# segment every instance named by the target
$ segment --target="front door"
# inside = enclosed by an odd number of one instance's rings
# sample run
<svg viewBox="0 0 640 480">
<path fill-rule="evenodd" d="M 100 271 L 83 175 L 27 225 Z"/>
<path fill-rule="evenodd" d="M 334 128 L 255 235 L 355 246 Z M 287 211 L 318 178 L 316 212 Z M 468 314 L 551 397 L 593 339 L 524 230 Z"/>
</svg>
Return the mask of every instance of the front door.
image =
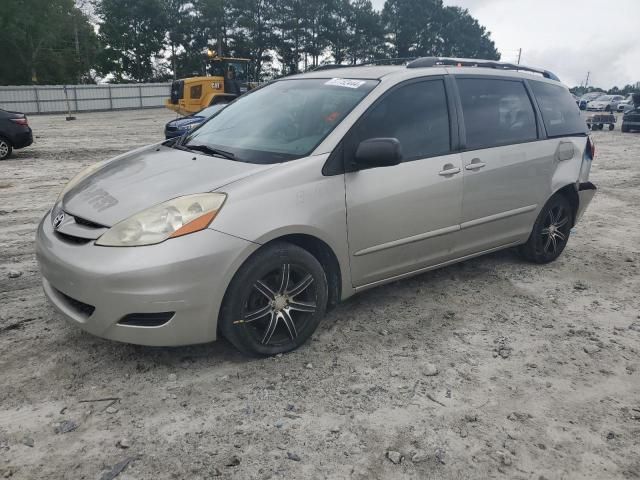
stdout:
<svg viewBox="0 0 640 480">
<path fill-rule="evenodd" d="M 389 91 L 373 105 L 347 136 L 344 143 L 345 164 L 349 166 L 359 142 L 369 138 L 392 137 L 400 141 L 404 161 L 397 166 L 368 169 L 345 173 L 348 236 L 352 275 L 354 286 L 363 286 L 424 268 L 455 257 L 456 246 L 453 238 L 459 229 L 462 195 L 462 166 L 460 153 L 451 153 L 451 126 L 444 79 L 439 78 L 402 84 Z"/>
</svg>

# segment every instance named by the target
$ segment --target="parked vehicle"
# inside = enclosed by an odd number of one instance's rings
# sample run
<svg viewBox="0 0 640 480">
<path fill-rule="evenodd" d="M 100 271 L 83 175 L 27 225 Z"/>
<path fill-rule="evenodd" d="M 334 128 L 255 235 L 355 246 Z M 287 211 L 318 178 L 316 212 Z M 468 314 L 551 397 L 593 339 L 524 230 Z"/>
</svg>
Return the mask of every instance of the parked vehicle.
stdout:
<svg viewBox="0 0 640 480">
<path fill-rule="evenodd" d="M 568 89 L 550 72 L 500 62 L 429 57 L 418 59 L 405 66 L 364 66 L 312 72 L 280 79 L 242 96 L 187 136 L 142 148 L 89 167 L 70 182 L 37 228 L 36 250 L 47 298 L 70 322 L 95 335 L 114 340 L 147 345 L 180 345 L 211 341 L 221 334 L 240 350 L 251 355 L 270 355 L 295 349 L 310 337 L 327 310 L 343 299 L 370 288 L 501 249 L 517 246 L 525 259 L 539 264 L 554 261 L 566 247 L 571 231 L 591 201 L 596 188 L 588 179 L 595 148 Z"/>
<path fill-rule="evenodd" d="M 255 84 L 248 81 L 248 75 L 250 60 L 241 58 L 220 57 L 210 51 L 206 61 L 208 76 L 191 77 L 173 81 L 169 98 L 164 101 L 166 107 L 182 115 L 190 115 L 212 105 L 221 103 L 226 104 L 255 86 Z"/>
<path fill-rule="evenodd" d="M 625 112 L 625 111 L 633 109 L 634 104 L 633 101 L 633 94 L 629 94 L 625 99 L 617 104 L 617 111 L 620 112 Z"/>
<path fill-rule="evenodd" d="M 32 131 L 28 123 L 27 116 L 23 113 L 7 111 L 0 109 L 0 160 L 8 159 L 14 149 L 19 149 L 24 148 L 32 144 L 33 140 Z"/>
<path fill-rule="evenodd" d="M 612 111 L 616 111 L 618 103 L 624 100 L 624 97 L 620 95 L 603 95 L 594 100 L 588 102 L 586 110 L 591 111 L 604 111 L 608 112 Z"/>
<path fill-rule="evenodd" d="M 599 113 L 591 115 L 587 118 L 586 122 L 589 129 L 594 130 L 603 130 L 604 126 L 607 125 L 609 130 L 614 130 L 616 121 L 616 117 L 613 113 L 609 112 L 610 113 Z"/>
<path fill-rule="evenodd" d="M 640 131 L 640 105 L 635 105 L 632 109 L 625 112 L 623 116 L 621 131 L 625 133 L 633 131 Z"/>
<path fill-rule="evenodd" d="M 579 107 L 582 110 L 586 110 L 588 102 L 596 99 L 606 94 L 603 92 L 591 92 L 586 94 L 585 94 L 580 98 Z"/>
<path fill-rule="evenodd" d="M 164 133 L 166 139 L 168 139 L 181 136 L 197 127 L 213 115 L 223 108 L 227 104 L 217 104 L 206 108 L 192 115 L 175 119 L 166 124 Z"/>
</svg>

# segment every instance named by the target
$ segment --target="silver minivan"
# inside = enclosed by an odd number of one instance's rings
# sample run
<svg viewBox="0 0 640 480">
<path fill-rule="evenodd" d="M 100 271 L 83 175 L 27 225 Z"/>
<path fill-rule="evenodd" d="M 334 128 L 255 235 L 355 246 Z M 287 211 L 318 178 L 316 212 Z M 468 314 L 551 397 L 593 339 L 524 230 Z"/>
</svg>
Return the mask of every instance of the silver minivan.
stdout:
<svg viewBox="0 0 640 480">
<path fill-rule="evenodd" d="M 429 57 L 403 65 L 361 66 L 320 70 L 277 80 L 242 96 L 185 137 L 142 148 L 90 167 L 71 181 L 37 228 L 37 254 L 47 298 L 68 320 L 92 334 L 113 340 L 148 345 L 181 345 L 212 341 L 222 334 L 241 351 L 255 355 L 270 355 L 295 349 L 311 336 L 326 311 L 343 299 L 376 286 L 501 249 L 516 246 L 526 259 L 540 264 L 555 260 L 565 248 L 571 231 L 596 192 L 588 177 L 595 149 L 571 94 L 551 72 L 497 62 Z"/>
</svg>

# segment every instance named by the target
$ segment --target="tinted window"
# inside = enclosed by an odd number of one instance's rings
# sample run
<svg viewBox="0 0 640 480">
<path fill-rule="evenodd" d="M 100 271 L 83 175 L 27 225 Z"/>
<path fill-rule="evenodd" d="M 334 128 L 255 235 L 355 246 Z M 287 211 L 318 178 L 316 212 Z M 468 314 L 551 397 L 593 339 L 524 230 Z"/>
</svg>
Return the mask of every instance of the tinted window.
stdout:
<svg viewBox="0 0 640 480">
<path fill-rule="evenodd" d="M 568 135 L 583 134 L 587 132 L 585 120 L 580 116 L 580 112 L 575 103 L 571 98 L 569 91 L 565 87 L 558 85 L 535 81 L 529 81 L 542 114 L 543 120 L 548 136 L 563 136 Z"/>
<path fill-rule="evenodd" d="M 477 149 L 535 140 L 537 135 L 535 116 L 531 102 L 523 84 L 519 81 L 488 79 L 456 79 L 461 97 L 466 135 L 466 148 L 471 149 Z"/>
<path fill-rule="evenodd" d="M 353 156 L 359 142 L 370 138 L 389 137 L 397 138 L 401 144 L 404 161 L 445 154 L 450 151 L 449 118 L 444 84 L 442 80 L 432 80 L 401 86 L 385 96 L 367 113 L 362 121 L 357 124 L 350 142 L 350 150 L 347 154 Z"/>
</svg>

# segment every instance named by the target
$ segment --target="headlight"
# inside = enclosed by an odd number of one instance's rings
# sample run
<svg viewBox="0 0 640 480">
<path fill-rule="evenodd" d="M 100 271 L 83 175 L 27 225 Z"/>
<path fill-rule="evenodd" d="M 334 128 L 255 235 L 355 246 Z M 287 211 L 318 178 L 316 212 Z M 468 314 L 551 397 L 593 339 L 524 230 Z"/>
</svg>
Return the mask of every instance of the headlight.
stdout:
<svg viewBox="0 0 640 480">
<path fill-rule="evenodd" d="M 134 215 L 112 227 L 96 241 L 96 245 L 109 246 L 137 246 L 157 244 L 171 238 L 176 237 L 203 230 L 209 226 L 225 202 L 226 194 L 220 193 L 205 193 L 180 197 L 152 207 Z"/>
</svg>

